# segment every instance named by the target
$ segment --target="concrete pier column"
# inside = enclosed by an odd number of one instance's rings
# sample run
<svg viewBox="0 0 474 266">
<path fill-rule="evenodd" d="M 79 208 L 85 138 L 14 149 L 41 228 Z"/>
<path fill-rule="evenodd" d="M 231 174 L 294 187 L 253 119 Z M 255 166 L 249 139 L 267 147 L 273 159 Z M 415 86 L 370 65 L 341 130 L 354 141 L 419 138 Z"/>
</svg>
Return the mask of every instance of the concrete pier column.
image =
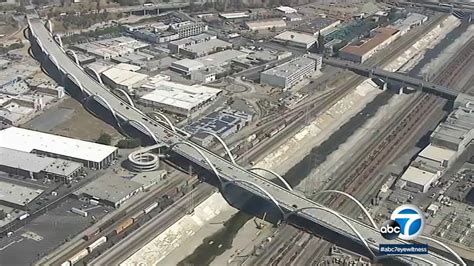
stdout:
<svg viewBox="0 0 474 266">
<path fill-rule="evenodd" d="M 383 91 L 386 91 L 388 86 L 386 82 L 384 82 L 382 86 L 381 86 Z"/>
<path fill-rule="evenodd" d="M 400 87 L 398 95 L 399 93 L 400 95 L 404 93 L 404 89 L 407 87 Z"/>
</svg>

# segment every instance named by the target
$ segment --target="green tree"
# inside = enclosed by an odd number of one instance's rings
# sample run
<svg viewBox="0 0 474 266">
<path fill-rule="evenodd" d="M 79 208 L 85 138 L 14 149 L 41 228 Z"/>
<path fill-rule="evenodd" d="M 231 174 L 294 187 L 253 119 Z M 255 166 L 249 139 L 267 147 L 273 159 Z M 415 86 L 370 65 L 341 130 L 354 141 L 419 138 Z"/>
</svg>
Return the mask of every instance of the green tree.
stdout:
<svg viewBox="0 0 474 266">
<path fill-rule="evenodd" d="M 106 133 L 102 133 L 97 140 L 96 143 L 107 145 L 110 145 L 112 140 L 112 136 Z"/>
<path fill-rule="evenodd" d="M 119 148 L 135 148 L 140 146 L 141 144 L 141 140 L 138 138 L 126 138 L 128 139 L 123 139 L 118 142 L 116 146 Z"/>
</svg>

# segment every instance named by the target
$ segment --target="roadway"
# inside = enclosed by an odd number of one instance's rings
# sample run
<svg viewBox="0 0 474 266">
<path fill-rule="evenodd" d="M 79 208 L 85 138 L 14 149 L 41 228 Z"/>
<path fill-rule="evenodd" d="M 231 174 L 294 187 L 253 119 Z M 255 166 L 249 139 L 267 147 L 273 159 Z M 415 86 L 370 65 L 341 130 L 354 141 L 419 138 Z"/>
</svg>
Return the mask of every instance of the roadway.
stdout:
<svg viewBox="0 0 474 266">
<path fill-rule="evenodd" d="M 98 102 L 109 108 L 114 116 L 119 120 L 128 121 L 138 129 L 147 134 L 158 143 L 163 143 L 169 146 L 172 151 L 194 163 L 207 169 L 218 173 L 217 178 L 224 182 L 231 182 L 254 194 L 266 199 L 271 199 L 282 212 L 289 213 L 301 208 L 297 215 L 346 237 L 350 241 L 369 246 L 376 254 L 378 250 L 378 243 L 385 242 L 377 229 L 351 218 L 339 214 L 327 215 L 330 210 L 294 192 L 279 186 L 261 176 L 254 173 L 221 157 L 215 153 L 188 141 L 187 136 L 180 133 L 174 133 L 166 127 L 146 116 L 142 112 L 125 102 L 87 74 L 67 56 L 63 50 L 53 39 L 51 35 L 44 26 L 43 22 L 37 19 L 30 19 L 29 23 L 31 36 L 43 51 L 58 68 L 58 70 L 66 75 L 82 89 L 86 97 L 101 98 Z M 396 257 L 404 262 L 411 263 L 426 264 L 426 259 L 437 265 L 454 265 L 454 262 L 435 253 L 431 252 L 421 258 Z M 340 218 L 344 219 L 351 223 L 357 234 L 347 225 L 342 222 Z M 405 244 L 406 242 L 397 239 L 391 242 L 395 244 Z M 364 240 L 360 240 L 359 235 L 364 236 Z M 208 164 L 206 160 L 213 162 Z M 365 239 L 370 239 L 369 243 Z"/>
<path fill-rule="evenodd" d="M 349 61 L 336 59 L 332 58 L 324 58 L 323 63 L 337 67 L 351 70 L 359 74 L 362 74 L 370 78 L 375 77 L 379 78 L 385 82 L 390 83 L 395 82 L 410 87 L 424 91 L 430 93 L 440 95 L 449 99 L 454 100 L 458 96 L 459 92 L 450 89 L 446 87 L 435 84 L 418 78 L 412 77 L 402 73 L 392 72 L 377 68 L 355 63 Z"/>
</svg>

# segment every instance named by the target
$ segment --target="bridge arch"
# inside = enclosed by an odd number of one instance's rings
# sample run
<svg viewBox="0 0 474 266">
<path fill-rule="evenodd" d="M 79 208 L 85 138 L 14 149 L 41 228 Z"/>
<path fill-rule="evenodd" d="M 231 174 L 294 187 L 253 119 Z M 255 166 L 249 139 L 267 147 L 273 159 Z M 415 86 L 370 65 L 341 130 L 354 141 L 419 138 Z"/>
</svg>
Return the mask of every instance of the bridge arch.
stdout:
<svg viewBox="0 0 474 266">
<path fill-rule="evenodd" d="M 210 160 L 202 151 L 198 146 L 187 141 L 178 141 L 169 146 L 169 149 L 170 151 L 178 145 L 186 145 L 192 148 L 197 152 L 200 154 L 200 155 L 206 162 L 211 168 L 220 183 L 220 188 L 222 189 L 225 183 L 224 182 L 220 176 L 219 172 L 217 170 L 214 165 Z"/>
<path fill-rule="evenodd" d="M 64 52 L 67 54 L 69 53 L 73 55 L 75 62 L 78 66 L 80 65 L 78 57 L 74 50 L 68 49 Z"/>
<path fill-rule="evenodd" d="M 135 108 L 135 105 L 133 101 L 127 92 L 122 89 L 118 88 L 114 89 L 114 90 L 118 91 L 124 95 L 129 102 L 130 105 Z M 100 78 L 100 82 L 102 85 L 102 79 L 101 81 L 100 77 L 95 70 L 94 71 L 96 74 L 98 78 L 99 80 Z"/>
<path fill-rule="evenodd" d="M 147 131 L 148 135 L 154 139 L 155 143 L 159 144 L 159 140 L 156 137 L 154 133 L 144 124 L 140 121 L 132 119 L 131 120 L 127 120 L 128 123 L 136 123 L 142 127 L 143 127 L 143 129 Z"/>
<path fill-rule="evenodd" d="M 282 216 L 283 220 L 285 220 L 285 213 L 278 202 L 269 192 L 259 185 L 251 181 L 244 180 L 238 179 L 232 179 L 234 180 L 230 180 L 224 184 L 224 188 L 230 184 L 243 183 L 250 185 L 256 188 L 266 195 L 279 210 Z"/>
<path fill-rule="evenodd" d="M 78 80 L 76 76 L 73 75 L 68 73 L 67 76 L 72 78 L 72 81 L 76 83 L 77 87 L 78 86 L 82 93 L 85 99 L 86 98 L 89 96 L 87 91 L 83 88 L 82 83 Z"/>
<path fill-rule="evenodd" d="M 377 230 L 379 229 L 376 224 L 372 217 L 368 211 L 359 200 L 358 200 L 354 197 L 348 193 L 342 191 L 336 190 L 322 190 L 324 191 L 320 191 L 315 194 L 316 195 L 327 193 L 335 193 L 340 194 L 348 198 L 358 205 L 358 206 L 365 214 L 368 218 L 372 226 Z"/>
<path fill-rule="evenodd" d="M 230 159 L 230 160 L 234 165 L 238 165 L 237 164 L 230 150 L 224 141 L 221 137 L 214 133 L 209 131 L 203 130 L 204 131 L 199 131 L 196 133 L 204 133 L 212 136 L 218 140 L 224 148 L 227 154 Z"/>
<path fill-rule="evenodd" d="M 320 206 L 311 206 L 307 207 L 304 207 L 296 209 L 286 215 L 285 220 L 287 220 L 290 216 L 298 213 L 305 210 L 311 209 L 322 210 L 328 212 L 333 215 L 335 216 L 345 224 L 353 231 L 369 252 L 373 257 L 374 258 L 376 257 L 374 253 L 370 247 L 367 242 L 362 236 L 360 232 L 345 218 L 342 215 L 335 211 L 326 207 Z"/>
<path fill-rule="evenodd" d="M 88 73 L 86 72 L 90 71 L 95 75 L 96 80 L 101 84 L 103 85 L 103 82 L 100 76 L 100 75 L 95 69 L 91 68 L 87 68 L 85 72 Z M 87 74 L 91 75 L 91 73 L 90 72 Z"/>
<path fill-rule="evenodd" d="M 292 187 L 291 186 L 282 176 L 271 170 L 265 168 L 255 167 L 253 168 L 248 169 L 249 171 L 258 170 L 264 171 L 271 174 L 279 179 L 283 184 L 289 191 L 293 191 Z"/>
<path fill-rule="evenodd" d="M 158 116 L 163 119 L 164 119 L 165 123 L 169 126 L 172 131 L 176 133 L 177 132 L 176 129 L 172 123 L 169 119 L 168 117 L 167 117 L 163 114 L 159 112 L 153 111 L 155 112 L 151 112 L 151 114 Z"/>
<path fill-rule="evenodd" d="M 52 38 L 56 39 L 56 40 L 58 43 L 61 49 L 62 47 L 63 49 L 63 45 L 61 37 L 59 34 L 57 34 Z"/>
<path fill-rule="evenodd" d="M 49 18 L 47 21 L 47 23 L 48 29 L 51 35 L 52 33 L 53 35 L 53 24 Z"/>
<path fill-rule="evenodd" d="M 467 265 L 458 253 L 457 253 L 451 248 L 445 244 L 440 241 L 437 240 L 433 238 L 426 236 L 421 235 L 417 237 L 419 238 L 434 242 L 446 249 L 449 252 L 459 261 L 460 265 L 465 266 Z"/>
</svg>

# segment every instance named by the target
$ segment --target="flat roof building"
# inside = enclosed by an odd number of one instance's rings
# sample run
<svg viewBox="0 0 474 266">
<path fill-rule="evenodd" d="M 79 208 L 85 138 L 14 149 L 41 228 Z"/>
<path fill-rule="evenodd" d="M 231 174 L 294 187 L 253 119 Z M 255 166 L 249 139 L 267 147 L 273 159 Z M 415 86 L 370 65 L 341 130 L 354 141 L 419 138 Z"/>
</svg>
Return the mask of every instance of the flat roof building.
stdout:
<svg viewBox="0 0 474 266">
<path fill-rule="evenodd" d="M 112 206 L 116 208 L 120 207 L 125 201 L 142 190 L 142 184 L 119 176 L 113 175 L 103 175 L 74 192 L 77 197 L 86 197 L 100 201 L 108 205 Z"/>
<path fill-rule="evenodd" d="M 439 177 L 440 176 L 436 173 L 430 173 L 432 172 L 422 170 L 412 166 L 409 166 L 400 179 L 406 181 L 406 186 L 423 193 L 426 193 L 430 187 L 432 183 L 436 181 Z"/>
<path fill-rule="evenodd" d="M 0 131 L 0 147 L 7 148 L 20 151 L 65 159 L 82 163 L 87 167 L 98 169 L 106 167 L 111 161 L 115 159 L 119 150 L 115 147 L 64 137 L 16 127 L 10 127 Z"/>
<path fill-rule="evenodd" d="M 214 100 L 222 91 L 222 90 L 199 85 L 192 85 L 192 86 L 166 81 L 160 80 L 156 82 L 151 81 L 141 87 L 150 91 L 150 92 L 140 97 L 139 102 L 146 106 L 160 109 L 166 112 L 180 115 L 188 117 L 196 111 Z"/>
<path fill-rule="evenodd" d="M 358 63 L 363 63 L 374 54 L 381 49 L 382 49 L 391 43 L 397 38 L 399 37 L 400 33 L 398 30 L 389 28 L 378 28 L 371 31 L 371 38 L 365 40 L 361 40 L 355 43 L 350 44 L 343 48 L 339 52 L 339 57 L 342 59 L 352 61 Z"/>
<path fill-rule="evenodd" d="M 451 112 L 446 120 L 438 125 L 438 126 L 430 136 L 430 142 L 437 146 L 446 148 L 455 151 L 458 156 L 470 146 L 474 137 L 474 114 L 471 108 L 460 106 Z"/>
<path fill-rule="evenodd" d="M 84 166 L 80 163 L 62 159 L 43 156 L 36 154 L 5 148 L 0 148 L 0 170 L 5 172 L 35 179 L 41 179 L 45 178 L 67 182 L 80 173 Z"/>
<path fill-rule="evenodd" d="M 180 53 L 180 49 L 182 49 L 188 46 L 203 42 L 207 42 L 214 39 L 217 39 L 217 36 L 208 34 L 207 33 L 203 33 L 198 35 L 197 35 L 170 42 L 168 45 L 168 50 L 169 48 L 172 53 Z"/>
<path fill-rule="evenodd" d="M 297 13 L 297 10 L 291 7 L 287 6 L 280 6 L 275 9 L 285 14 Z"/>
<path fill-rule="evenodd" d="M 228 42 L 218 39 L 211 39 L 211 40 L 204 42 L 196 43 L 179 49 L 179 53 L 189 58 L 196 58 L 208 55 L 218 51 L 232 48 L 232 44 Z"/>
<path fill-rule="evenodd" d="M 271 20 L 267 20 L 251 21 L 247 21 L 245 24 L 248 29 L 253 31 L 258 30 L 269 30 L 273 28 L 282 28 L 286 27 L 286 22 L 280 19 L 275 19 Z"/>
<path fill-rule="evenodd" d="M 299 47 L 307 49 L 309 48 L 316 43 L 317 40 L 315 36 L 308 34 L 291 31 L 286 31 L 276 36 L 275 36 L 273 40 L 277 42 L 287 44 L 292 46 Z"/>
<path fill-rule="evenodd" d="M 104 83 L 109 85 L 114 88 L 124 89 L 130 92 L 139 87 L 148 79 L 148 75 L 116 67 L 113 67 L 101 73 L 102 74 Z"/>
<path fill-rule="evenodd" d="M 260 81 L 261 83 L 286 89 L 290 88 L 296 84 L 304 78 L 312 74 L 316 69 L 316 61 L 306 56 L 302 56 L 265 71 L 260 74 Z"/>
<path fill-rule="evenodd" d="M 100 58 L 107 59 L 124 55 L 132 53 L 142 48 L 148 47 L 149 44 L 136 40 L 130 37 L 116 37 L 118 38 L 107 39 L 98 41 L 79 44 L 75 45 L 74 47 L 79 50 L 86 53 L 94 55 Z"/>
<path fill-rule="evenodd" d="M 238 58 L 246 57 L 248 54 L 240 51 L 234 50 L 229 49 L 192 60 L 190 59 L 185 59 L 173 62 L 170 68 L 178 72 L 186 75 L 190 75 L 192 71 L 194 71 L 203 68 L 222 67 L 226 65 L 231 63 L 233 59 Z"/>
<path fill-rule="evenodd" d="M 219 16 L 220 17 L 224 19 L 230 19 L 228 20 L 235 19 L 239 19 L 248 18 L 249 16 L 247 13 L 243 12 L 234 12 L 232 13 L 220 13 Z"/>
<path fill-rule="evenodd" d="M 26 205 L 33 201 L 37 197 L 43 193 L 43 190 L 39 189 L 35 189 L 20 185 L 6 182 L 0 181 L 0 204 L 17 209 L 26 209 Z"/>
</svg>

